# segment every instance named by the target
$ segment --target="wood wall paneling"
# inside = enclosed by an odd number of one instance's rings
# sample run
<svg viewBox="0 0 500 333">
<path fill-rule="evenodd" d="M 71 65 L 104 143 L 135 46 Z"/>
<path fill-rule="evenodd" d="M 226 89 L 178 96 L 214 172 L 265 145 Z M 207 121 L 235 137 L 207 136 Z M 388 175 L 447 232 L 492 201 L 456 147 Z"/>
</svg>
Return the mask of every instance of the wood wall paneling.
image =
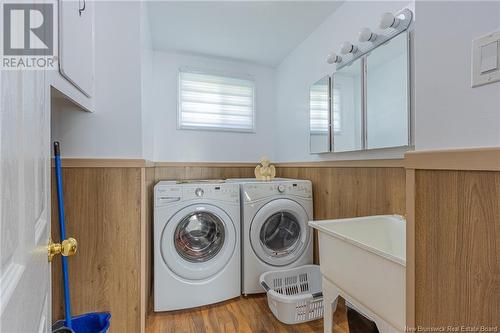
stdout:
<svg viewBox="0 0 500 333">
<path fill-rule="evenodd" d="M 113 159 L 91 158 L 62 158 L 62 167 L 65 168 L 135 168 L 150 167 L 154 166 L 154 162 L 142 159 Z"/>
<path fill-rule="evenodd" d="M 186 165 L 160 166 L 152 168 L 136 167 L 128 164 L 122 168 L 114 167 L 109 163 L 104 166 L 88 166 L 79 168 L 76 164 L 63 168 L 63 177 L 66 200 L 66 214 L 68 222 L 68 235 L 76 238 L 79 242 L 79 252 L 74 258 L 70 258 L 70 275 L 74 314 L 96 311 L 112 311 L 112 320 L 111 332 L 143 332 L 152 288 L 152 234 L 153 188 L 155 183 L 161 180 L 249 178 L 254 176 L 254 167 L 247 165 Z M 354 168 L 320 167 L 316 168 L 287 166 L 277 169 L 278 176 L 312 180 L 314 191 L 314 219 L 325 219 L 378 214 L 403 214 L 405 210 L 404 189 L 405 180 L 403 168 L 360 167 Z M 54 319 L 62 318 L 63 310 L 60 270 L 60 259 L 54 263 L 53 278 L 53 292 Z M 59 240 L 57 218 L 53 218 L 53 238 Z M 53 216 L 57 217 L 54 192 Z"/>
<path fill-rule="evenodd" d="M 406 172 L 406 245 L 406 323 L 407 327 L 415 327 L 415 170 L 407 169 Z"/>
<path fill-rule="evenodd" d="M 278 168 L 277 175 L 282 177 L 312 180 L 313 187 L 314 209 L 314 219 L 322 219 L 343 218 L 384 214 L 405 214 L 405 170 L 401 168 Z"/>
<path fill-rule="evenodd" d="M 415 251 L 408 254 L 409 265 L 408 282 L 414 273 L 414 287 L 409 286 L 408 319 L 414 314 L 415 324 L 420 326 L 463 325 L 500 325 L 500 171 L 500 150 L 492 149 L 437 152 L 422 152 L 408 153 L 405 160 L 406 175 L 398 160 L 386 165 L 381 161 L 360 164 L 350 161 L 345 164 L 325 163 L 277 164 L 277 176 L 312 180 L 314 195 L 314 219 L 325 219 L 386 214 L 408 214 L 408 248 Z M 247 178 L 254 176 L 254 164 L 155 163 L 127 160 L 123 168 L 108 160 L 98 161 L 71 162 L 63 170 L 69 236 L 79 239 L 79 252 L 76 257 L 70 258 L 70 274 L 74 314 L 95 311 L 111 311 L 113 316 L 111 332 L 139 332 L 143 327 L 151 288 L 152 256 L 151 232 L 152 228 L 152 188 L 158 180 Z M 63 308 L 59 258 L 53 264 L 53 319 L 62 318 Z M 53 190 L 53 238 L 59 241 L 55 197 Z M 413 314 L 411 306 L 412 291 L 415 299 Z"/>
<path fill-rule="evenodd" d="M 323 167 L 281 167 L 277 166 L 277 176 L 298 179 L 310 179 L 313 184 L 314 208 L 314 219 L 326 219 L 385 214 L 405 214 L 405 172 L 403 168 L 361 167 L 351 168 Z M 191 179 L 218 179 L 254 177 L 254 167 L 247 167 L 172 166 L 174 167 L 155 167 L 155 182 L 162 180 Z M 315 262 L 318 262 L 317 247 L 316 243 L 315 248 Z"/>
<path fill-rule="evenodd" d="M 405 161 L 402 157 L 401 159 L 377 159 L 355 160 L 328 160 L 322 161 L 300 162 L 293 162 L 275 163 L 276 167 L 283 168 L 289 167 L 294 168 L 401 168 L 405 166 Z"/>
<path fill-rule="evenodd" d="M 69 259 L 69 273 L 73 315 L 97 311 L 110 311 L 112 315 L 110 332 L 140 332 L 140 287 L 141 253 L 140 249 L 141 217 L 141 168 L 63 168 L 63 184 L 65 200 L 67 235 L 78 239 L 78 253 Z M 61 267 L 60 257 L 56 257 L 52 265 L 52 303 L 54 320 L 63 318 L 63 305 Z M 58 223 L 55 185 L 53 179 L 52 194 L 52 239 L 60 240 Z"/>
<path fill-rule="evenodd" d="M 479 326 L 500 326 L 500 172 L 415 170 L 415 177 L 415 296 L 416 300 L 415 307 L 416 324 L 420 326 L 435 327 L 452 325 Z"/>
<path fill-rule="evenodd" d="M 141 231 L 140 235 L 141 239 L 141 320 L 141 332 L 143 332 L 146 326 L 146 322 L 151 294 L 152 294 L 152 266 L 153 246 L 152 242 L 153 220 L 153 204 L 154 168 L 141 168 Z"/>
<path fill-rule="evenodd" d="M 364 168 L 301 168 L 286 167 L 277 169 L 277 176 L 281 177 L 311 180 L 313 187 L 314 213 L 314 219 L 318 220 L 388 214 L 405 214 L 405 170 L 401 168 L 378 168 L 374 167 Z M 315 240 L 314 261 L 319 262 L 318 255 L 317 232 L 313 235 Z"/>
<path fill-rule="evenodd" d="M 175 166 L 171 167 L 155 167 L 155 182 L 163 180 L 181 180 L 204 179 L 217 179 L 240 178 L 254 178 L 254 167 L 240 167 L 236 166 L 232 167 L 224 167 L 218 166 L 214 167 L 206 166 Z"/>
</svg>

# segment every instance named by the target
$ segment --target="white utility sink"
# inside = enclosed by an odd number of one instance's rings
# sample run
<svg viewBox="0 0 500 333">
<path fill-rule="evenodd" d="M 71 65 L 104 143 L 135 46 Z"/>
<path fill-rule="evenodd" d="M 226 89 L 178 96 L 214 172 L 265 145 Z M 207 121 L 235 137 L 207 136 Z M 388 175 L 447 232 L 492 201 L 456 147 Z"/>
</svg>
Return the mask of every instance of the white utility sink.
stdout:
<svg viewBox="0 0 500 333">
<path fill-rule="evenodd" d="M 357 218 L 315 221 L 308 222 L 310 226 L 319 231 L 319 248 L 320 266 L 323 277 L 324 310 L 325 332 L 331 332 L 332 326 L 332 314 L 335 309 L 337 297 L 341 296 L 367 317 L 375 321 L 381 333 L 404 332 L 405 328 L 405 284 L 406 262 L 406 224 L 403 217 L 396 215 L 382 215 Z"/>
</svg>

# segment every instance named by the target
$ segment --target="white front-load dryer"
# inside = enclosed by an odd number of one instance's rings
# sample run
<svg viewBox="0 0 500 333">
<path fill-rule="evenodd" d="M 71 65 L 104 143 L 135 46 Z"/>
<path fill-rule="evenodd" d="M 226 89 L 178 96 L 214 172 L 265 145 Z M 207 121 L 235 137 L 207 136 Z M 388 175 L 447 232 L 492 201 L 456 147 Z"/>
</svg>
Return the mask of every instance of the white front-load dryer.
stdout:
<svg viewBox="0 0 500 333">
<path fill-rule="evenodd" d="M 260 181 L 253 179 L 228 179 L 227 182 L 234 182 L 240 184 L 241 190 L 242 222 L 242 294 L 248 294 L 265 292 L 259 284 L 259 278 L 262 273 L 273 270 L 286 269 L 313 263 L 313 232 L 308 223 L 313 217 L 313 207 L 312 186 L 310 181 L 278 178 L 270 182 Z"/>
<path fill-rule="evenodd" d="M 238 184 L 212 183 L 206 182 L 181 184 L 169 181 L 161 181 L 154 187 L 154 311 L 168 311 L 194 307 L 218 302 L 239 296 L 241 292 L 240 239 L 240 196 Z"/>
</svg>

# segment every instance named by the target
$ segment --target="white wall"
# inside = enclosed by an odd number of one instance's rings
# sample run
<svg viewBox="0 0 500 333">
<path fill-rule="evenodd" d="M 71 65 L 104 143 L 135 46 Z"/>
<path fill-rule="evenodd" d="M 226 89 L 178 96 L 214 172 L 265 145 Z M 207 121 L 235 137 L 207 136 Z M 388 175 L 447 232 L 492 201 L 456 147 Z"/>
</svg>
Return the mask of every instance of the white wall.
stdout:
<svg viewBox="0 0 500 333">
<path fill-rule="evenodd" d="M 500 29 L 500 1 L 484 2 L 475 1 L 465 2 L 435 2 L 419 1 L 416 5 L 418 19 L 415 46 L 416 124 L 416 149 L 431 149 L 500 146 L 500 82 L 476 88 L 470 88 L 471 41 L 475 38 Z"/>
<path fill-rule="evenodd" d="M 155 145 L 154 159 L 158 161 L 207 162 L 257 162 L 263 154 L 272 159 L 275 158 L 273 137 L 279 136 L 273 123 L 274 119 L 274 94 L 275 89 L 274 72 L 272 68 L 241 62 L 195 55 L 155 51 L 153 63 L 154 73 L 154 89 L 153 108 L 155 128 Z M 183 66 L 233 73 L 249 74 L 254 78 L 256 85 L 256 133 L 246 133 L 182 130 L 177 129 L 177 115 L 178 69 Z"/>
<path fill-rule="evenodd" d="M 53 138 L 62 141 L 64 157 L 129 158 L 144 158 L 162 161 L 256 161 L 265 153 L 274 161 L 300 161 L 334 159 L 384 158 L 402 157 L 403 151 L 396 149 L 375 150 L 370 152 L 309 155 L 308 116 L 308 100 L 309 86 L 326 74 L 333 72 L 334 66 L 326 64 L 325 57 L 332 49 L 336 50 L 342 41 L 356 39 L 359 28 L 363 26 L 376 27 L 380 12 L 389 11 L 393 12 L 407 6 L 409 2 L 346 2 L 301 44 L 275 69 L 235 61 L 182 54 L 152 52 L 147 36 L 148 26 L 142 4 L 138 2 L 98 1 L 96 5 L 95 96 L 95 113 L 84 113 L 66 102 L 54 102 L 52 122 Z M 415 4 L 417 20 L 414 43 L 415 55 L 414 98 L 416 118 L 415 141 L 416 149 L 422 149 L 500 146 L 500 82 L 476 88 L 470 88 L 470 48 L 472 39 L 500 28 L 500 2 L 435 2 L 419 1 Z M 177 69 L 185 65 L 234 72 L 243 72 L 253 75 L 257 82 L 257 132 L 253 134 L 176 130 L 177 104 Z"/>
<path fill-rule="evenodd" d="M 500 146 L 500 82 L 476 88 L 470 88 L 470 51 L 472 39 L 500 29 L 500 2 L 458 1 L 417 1 L 415 5 L 416 23 L 413 46 L 413 98 L 415 119 L 414 142 L 417 150 Z M 387 149 L 356 153 L 309 155 L 309 142 L 307 128 L 307 95 L 309 86 L 324 75 L 333 72 L 333 68 L 325 63 L 324 58 L 332 48 L 336 50 L 343 40 L 355 40 L 359 28 L 363 26 L 376 27 L 379 14 L 385 11 L 395 11 L 407 5 L 403 2 L 346 2 L 335 12 L 295 50 L 285 60 L 278 68 L 277 83 L 277 105 L 276 120 L 279 134 L 276 144 L 277 158 L 281 161 L 293 161 L 335 159 L 386 158 L 403 156 L 403 151 L 398 149 Z"/>
<path fill-rule="evenodd" d="M 61 141 L 63 157 L 127 158 L 142 158 L 141 99 L 141 44 L 140 37 L 140 2 L 95 1 L 95 113 L 87 113 L 65 101 L 58 100 L 54 103 L 52 117 L 52 138 Z"/>
<path fill-rule="evenodd" d="M 147 6 L 145 2 L 141 2 L 141 43 L 142 41 L 141 50 L 141 104 L 142 112 L 141 116 L 142 124 L 142 144 L 143 158 L 149 160 L 154 160 L 154 142 L 155 138 L 153 104 L 153 50 Z"/>
<path fill-rule="evenodd" d="M 276 82 L 277 86 L 277 95 L 275 119 L 278 134 L 274 137 L 278 161 L 298 161 L 321 160 L 401 157 L 404 151 L 400 149 L 388 149 L 365 152 L 316 154 L 309 154 L 308 109 L 308 100 L 309 86 L 327 74 L 331 74 L 334 70 L 334 66 L 327 64 L 325 60 L 328 53 L 333 50 L 337 50 L 342 42 L 348 40 L 355 41 L 361 27 L 376 27 L 380 14 L 387 11 L 394 12 L 408 6 L 409 2 L 358 2 L 354 1 L 345 3 L 330 16 L 278 66 Z"/>
</svg>

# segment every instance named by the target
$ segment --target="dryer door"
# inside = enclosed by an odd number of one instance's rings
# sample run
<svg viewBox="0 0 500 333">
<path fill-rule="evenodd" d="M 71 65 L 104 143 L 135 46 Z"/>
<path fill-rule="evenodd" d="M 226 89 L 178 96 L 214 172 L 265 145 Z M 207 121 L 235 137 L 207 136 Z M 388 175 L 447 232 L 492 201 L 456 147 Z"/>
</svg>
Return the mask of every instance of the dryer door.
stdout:
<svg viewBox="0 0 500 333">
<path fill-rule="evenodd" d="M 258 211 L 253 220 L 250 227 L 250 241 L 253 249 L 258 258 L 270 265 L 277 266 L 282 266 L 290 264 L 296 260 L 303 254 L 310 242 L 310 229 L 308 226 L 309 219 L 306 212 L 303 207 L 293 200 L 287 199 L 277 199 L 266 204 Z"/>
<path fill-rule="evenodd" d="M 164 261 L 171 271 L 182 278 L 190 280 L 200 280 L 205 279 L 217 273 L 224 268 L 233 256 L 237 239 L 236 230 L 232 220 L 222 209 L 212 205 L 200 204 L 185 207 L 173 216 L 165 225 L 161 239 L 161 251 Z"/>
</svg>

